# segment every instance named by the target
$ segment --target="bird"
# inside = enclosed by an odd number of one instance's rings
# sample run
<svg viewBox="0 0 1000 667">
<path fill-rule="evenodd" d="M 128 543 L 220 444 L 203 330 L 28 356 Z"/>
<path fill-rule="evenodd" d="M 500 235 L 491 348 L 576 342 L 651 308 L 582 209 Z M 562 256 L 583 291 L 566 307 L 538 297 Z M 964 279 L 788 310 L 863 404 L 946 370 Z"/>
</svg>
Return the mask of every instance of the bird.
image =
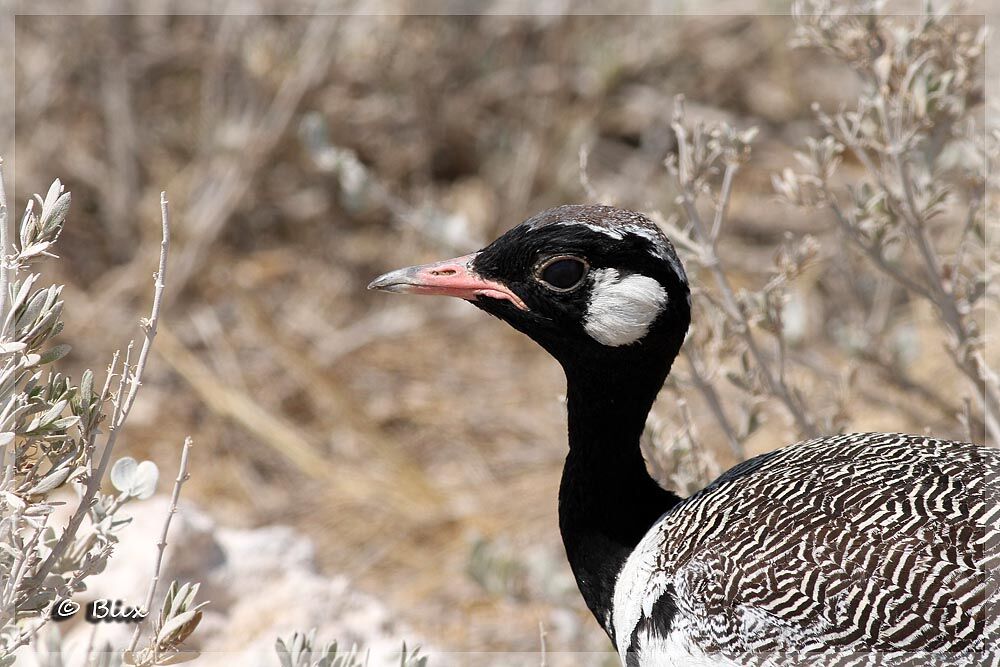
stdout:
<svg viewBox="0 0 1000 667">
<path fill-rule="evenodd" d="M 608 636 L 625 667 L 784 665 L 1000 665 L 1000 480 L 1000 449 L 925 436 L 894 433 L 837 434 L 792 444 L 739 463 L 687 498 L 662 487 L 649 475 L 639 442 L 649 412 L 683 344 L 691 322 L 690 286 L 680 258 L 660 228 L 642 213 L 588 203 L 548 209 L 520 223 L 477 252 L 449 260 L 391 271 L 370 282 L 369 290 L 460 297 L 533 339 L 560 364 L 565 374 L 569 447 L 558 491 L 559 527 L 569 564 L 585 603 Z"/>
</svg>

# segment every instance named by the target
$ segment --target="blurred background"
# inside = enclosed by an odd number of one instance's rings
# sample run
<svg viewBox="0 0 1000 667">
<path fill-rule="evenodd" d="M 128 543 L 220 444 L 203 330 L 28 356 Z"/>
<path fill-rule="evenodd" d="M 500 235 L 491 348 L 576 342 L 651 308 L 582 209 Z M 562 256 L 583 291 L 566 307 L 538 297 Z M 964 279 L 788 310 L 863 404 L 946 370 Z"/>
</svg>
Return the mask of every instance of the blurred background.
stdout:
<svg viewBox="0 0 1000 667">
<path fill-rule="evenodd" d="M 669 216 L 677 195 L 662 162 L 677 146 L 670 124 L 674 94 L 686 94 L 689 118 L 759 128 L 752 161 L 739 174 L 720 250 L 735 285 L 752 289 L 767 281 L 778 246 L 791 234 L 838 246 L 836 228 L 826 212 L 805 213 L 776 201 L 770 180 L 816 130 L 810 103 L 832 111 L 856 98 L 859 82 L 848 68 L 815 50 L 791 48 L 792 19 L 782 15 L 727 15 L 719 3 L 711 16 L 536 16 L 269 15 L 269 11 L 312 13 L 314 5 L 255 4 L 256 15 L 187 15 L 170 15 L 186 7 L 165 2 L 158 8 L 108 4 L 103 16 L 20 15 L 15 20 L 14 152 L 6 151 L 8 187 L 18 205 L 59 177 L 74 196 L 70 216 L 45 278 L 66 283 L 65 341 L 74 346 L 64 365 L 77 377 L 83 368 L 103 369 L 113 351 L 138 334 L 134 322 L 148 311 L 159 240 L 159 191 L 166 190 L 171 203 L 174 239 L 161 334 L 118 453 L 153 459 L 170 478 L 185 434 L 196 440 L 185 498 L 223 525 L 246 528 L 286 523 L 314 541 L 319 567 L 375 599 L 407 630 L 402 639 L 452 651 L 538 651 L 542 623 L 549 651 L 605 651 L 608 643 L 577 594 L 557 533 L 556 490 L 566 446 L 561 372 L 529 341 L 465 304 L 366 293 L 367 281 L 386 270 L 472 251 L 539 209 L 592 199 L 580 179 L 583 150 L 586 186 L 602 200 Z M 961 377 L 944 356 L 926 305 L 900 298 L 885 304 L 908 379 L 935 389 L 928 395 L 887 382 L 875 371 L 841 406 L 845 430 L 902 430 L 960 437 Z M 830 251 L 795 286 L 798 346 L 834 369 L 854 363 L 840 333 L 850 324 L 850 290 L 836 291 L 838 252 Z M 704 476 L 736 461 L 694 394 L 686 407 L 701 436 Z M 797 432 L 779 412 L 766 412 L 745 445 L 748 456 L 793 441 Z M 653 419 L 666 434 L 678 423 L 677 400 L 664 396 Z M 737 394 L 721 371 L 711 379 L 725 398 Z M 673 454 L 660 455 L 658 476 L 669 484 Z M 836 395 L 837 378 L 807 390 Z M 786 11 L 782 3 L 757 2 L 759 11 Z"/>
</svg>

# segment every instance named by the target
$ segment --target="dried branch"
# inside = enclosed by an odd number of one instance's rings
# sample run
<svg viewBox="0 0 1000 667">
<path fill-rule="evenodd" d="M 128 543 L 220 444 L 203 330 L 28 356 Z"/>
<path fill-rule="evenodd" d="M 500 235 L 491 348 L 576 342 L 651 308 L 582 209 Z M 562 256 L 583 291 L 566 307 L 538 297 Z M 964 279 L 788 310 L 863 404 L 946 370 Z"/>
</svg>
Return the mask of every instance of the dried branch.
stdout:
<svg viewBox="0 0 1000 667">
<path fill-rule="evenodd" d="M 683 354 L 688 362 L 690 377 L 695 387 L 705 400 L 713 416 L 725 435 L 730 449 L 737 461 L 743 461 L 746 457 L 745 450 L 741 441 L 725 412 L 720 399 L 714 387 L 705 379 L 701 365 L 697 358 L 697 354 L 691 346 L 685 345 L 682 349 Z"/>
<path fill-rule="evenodd" d="M 117 404 L 97 469 L 89 474 L 79 505 L 49 555 L 37 569 L 35 576 L 38 580 L 44 580 L 56 562 L 63 556 L 75 537 L 80 525 L 90 510 L 108 467 L 117 437 L 129 414 L 134 403 L 146 365 L 159 320 L 163 293 L 166 277 L 170 228 L 168 204 L 165 192 L 160 195 L 162 237 L 158 268 L 154 278 L 154 295 L 149 318 L 140 323 L 144 331 L 145 337 L 135 368 L 131 368 L 127 356 L 122 371 L 122 384 L 117 395 Z M 122 391 L 126 386 L 129 390 L 123 401 Z"/>
<path fill-rule="evenodd" d="M 742 155 L 732 154 L 725 159 L 723 187 L 716 205 L 713 226 L 709 230 L 697 209 L 697 199 L 702 180 L 712 169 L 724 150 L 731 150 L 721 146 L 708 148 L 708 158 L 695 155 L 691 145 L 690 134 L 683 122 L 683 96 L 675 98 L 675 115 L 671 124 L 677 139 L 677 160 L 670 164 L 678 183 L 683 209 L 702 246 L 701 257 L 705 267 L 712 275 L 722 299 L 725 311 L 733 324 L 735 332 L 744 341 L 764 382 L 766 390 L 779 399 L 803 436 L 813 437 L 819 434 L 816 425 L 793 394 L 782 376 L 774 371 L 771 360 L 764 355 L 754 334 L 746 312 L 739 303 L 716 251 L 717 240 L 732 191 L 732 184 L 739 167 L 739 160 L 746 158 Z M 742 150 L 748 152 L 748 144 L 753 135 L 740 141 Z M 698 137 L 699 143 L 711 144 L 711 140 L 706 133 L 704 138 Z M 728 128 L 719 131 L 727 132 Z"/>
<path fill-rule="evenodd" d="M 827 115 L 814 105 L 818 122 L 828 135 L 821 140 L 808 140 L 809 153 L 796 156 L 809 172 L 799 175 L 788 170 L 774 180 L 776 190 L 790 203 L 808 208 L 829 207 L 846 238 L 881 272 L 891 277 L 900 288 L 932 304 L 947 338 L 947 352 L 975 392 L 983 416 L 969 421 L 983 423 L 989 439 L 1000 443 L 1000 388 L 990 381 L 992 374 L 982 358 L 983 339 L 972 316 L 976 299 L 962 292 L 961 285 L 987 284 L 986 267 L 967 268 L 964 262 L 966 247 L 984 198 L 986 150 L 973 110 L 981 103 L 985 32 L 974 33 L 944 12 L 931 12 L 919 20 L 899 21 L 873 13 L 864 23 L 847 14 L 834 13 L 827 4 L 798 1 L 795 6 L 799 44 L 823 49 L 848 63 L 866 84 L 855 109 Z M 947 263 L 936 246 L 929 222 L 943 211 L 943 202 L 965 191 L 968 210 L 952 263 Z M 853 201 L 843 205 L 829 181 L 839 163 L 838 153 L 846 146 L 862 165 L 870 182 L 850 190 Z M 856 48 L 862 43 L 880 45 L 877 51 Z M 907 267 L 915 268 L 921 278 L 912 277 Z M 964 175 L 958 183 L 948 170 Z M 975 144 L 974 152 L 961 148 Z"/>
<path fill-rule="evenodd" d="M 167 543 L 167 537 L 172 517 L 176 512 L 182 486 L 189 479 L 188 468 L 188 459 L 193 442 L 190 437 L 186 437 L 182 449 L 178 473 L 174 483 L 167 514 L 164 521 L 159 539 L 156 544 L 157 554 L 152 576 L 142 608 L 148 614 L 151 609 L 160 577 L 163 559 Z M 145 623 L 145 618 L 142 622 L 137 623 L 126 650 L 130 653 L 135 651 Z"/>
</svg>

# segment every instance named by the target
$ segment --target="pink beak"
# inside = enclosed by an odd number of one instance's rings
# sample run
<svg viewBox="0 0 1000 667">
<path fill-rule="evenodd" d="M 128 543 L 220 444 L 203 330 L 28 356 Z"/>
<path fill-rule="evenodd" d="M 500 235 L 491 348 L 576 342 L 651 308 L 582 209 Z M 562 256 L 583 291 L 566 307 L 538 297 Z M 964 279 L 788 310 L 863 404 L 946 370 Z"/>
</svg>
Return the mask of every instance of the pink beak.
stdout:
<svg viewBox="0 0 1000 667">
<path fill-rule="evenodd" d="M 368 289 L 374 289 L 402 293 L 451 296 L 473 301 L 480 296 L 509 301 L 521 310 L 529 310 L 523 301 L 506 286 L 499 282 L 485 279 L 475 274 L 470 266 L 477 253 L 435 263 L 405 268 L 387 273 L 375 279 L 368 285 Z"/>
</svg>

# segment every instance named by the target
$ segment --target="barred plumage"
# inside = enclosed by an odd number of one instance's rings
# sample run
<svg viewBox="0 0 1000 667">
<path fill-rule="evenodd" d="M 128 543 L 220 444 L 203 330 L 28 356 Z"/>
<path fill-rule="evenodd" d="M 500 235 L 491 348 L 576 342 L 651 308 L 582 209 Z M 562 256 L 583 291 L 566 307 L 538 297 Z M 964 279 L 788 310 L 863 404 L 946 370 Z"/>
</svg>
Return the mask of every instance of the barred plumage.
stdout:
<svg viewBox="0 0 1000 667">
<path fill-rule="evenodd" d="M 912 435 L 870 433 L 824 437 L 762 455 L 733 468 L 703 490 L 671 509 L 649 532 L 627 560 L 616 585 L 612 620 L 617 648 L 630 665 L 670 665 L 670 644 L 677 658 L 703 656 L 723 664 L 772 664 L 821 658 L 824 665 L 949 664 L 1000 664 L 1000 450 Z M 668 597 L 673 610 L 668 628 L 651 628 L 652 608 Z"/>
</svg>

